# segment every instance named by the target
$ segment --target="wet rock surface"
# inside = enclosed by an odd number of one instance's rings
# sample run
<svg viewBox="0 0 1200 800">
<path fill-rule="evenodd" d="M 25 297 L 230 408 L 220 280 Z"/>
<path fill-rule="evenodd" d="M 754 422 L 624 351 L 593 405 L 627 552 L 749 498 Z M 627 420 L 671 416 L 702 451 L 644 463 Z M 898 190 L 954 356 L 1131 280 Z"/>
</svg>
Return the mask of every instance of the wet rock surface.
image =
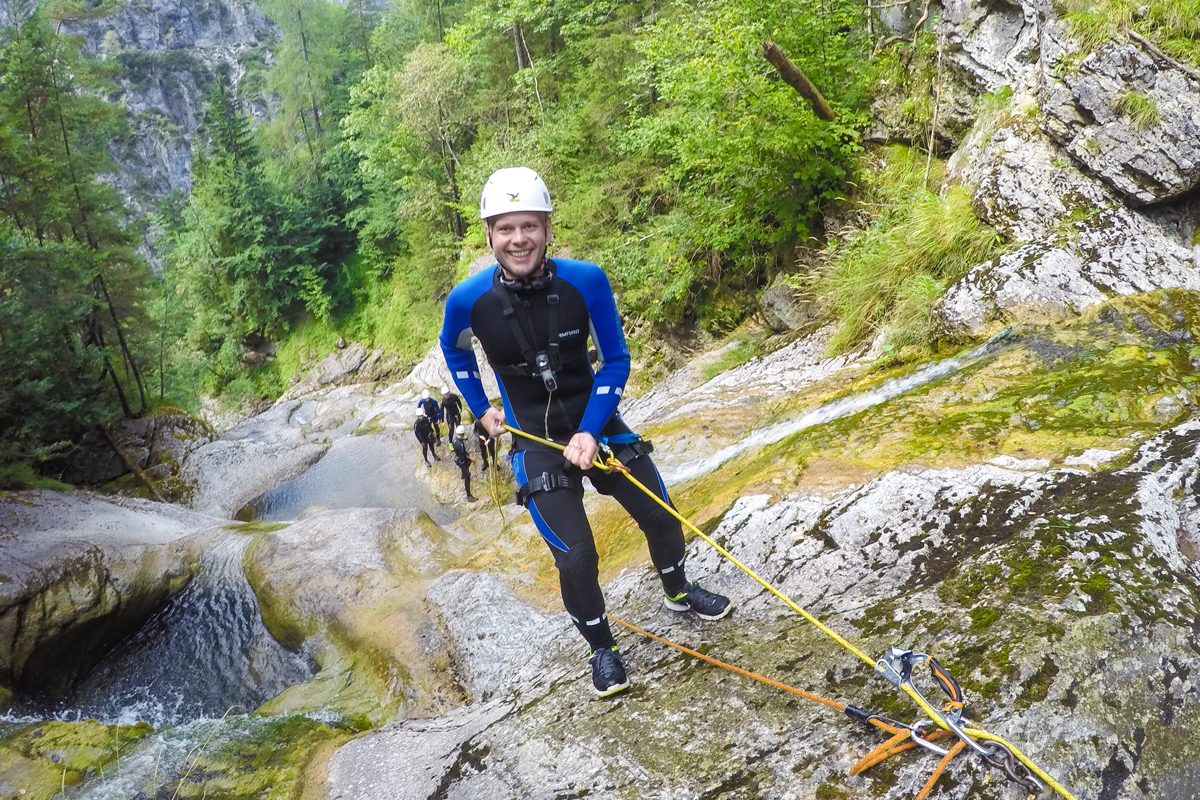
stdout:
<svg viewBox="0 0 1200 800">
<path fill-rule="evenodd" d="M 190 580 L 209 534 L 220 520 L 151 501 L 98 497 L 84 493 L 19 492 L 0 499 L 0 685 L 56 695 L 101 658 L 107 648 L 138 626 Z"/>
<path fill-rule="evenodd" d="M 1169 797 L 1195 784 L 1189 756 L 1197 746 L 1177 722 L 1197 714 L 1200 691 L 1179 669 L 1200 647 L 1189 623 L 1200 600 L 1200 573 L 1178 542 L 1195 540 L 1195 502 L 1200 424 L 1188 423 L 1148 442 L 1128 467 L 1110 472 L 1039 469 L 1037 464 L 982 465 L 966 470 L 908 470 L 829 495 L 745 496 L 711 534 L 809 610 L 877 655 L 891 644 L 929 649 L 964 683 L 979 726 L 1009 739 L 1081 797 Z M 427 797 L 431 785 L 445 797 L 649 796 L 669 784 L 674 796 L 811 797 L 831 793 L 909 798 L 923 784 L 934 759 L 909 758 L 881 776 L 846 777 L 848 766 L 878 740 L 844 718 L 624 633 L 624 653 L 639 687 L 618 700 L 591 700 L 585 672 L 569 640 L 547 650 L 510 643 L 508 660 L 540 661 L 535 675 L 502 694 L 438 720 L 400 722 L 338 751 L 330 773 L 330 797 L 381 796 L 377 787 L 422 776 L 398 797 Z M 911 718 L 891 688 L 698 541 L 691 546 L 690 573 L 733 597 L 738 607 L 731 620 L 711 624 L 663 610 L 650 574 L 628 570 L 606 588 L 612 613 L 714 655 L 830 696 Z M 1017 798 L 1022 792 L 964 756 L 952 768 L 939 797 Z M 474 635 L 468 614 L 450 635 L 458 648 L 469 648 Z M 687 731 L 664 748 L 663 731 Z"/>
<path fill-rule="evenodd" d="M 190 502 L 191 507 L 201 512 L 229 518 L 250 501 L 275 486 L 297 476 L 322 456 L 328 448 L 328 441 L 310 440 L 303 430 L 305 418 L 297 413 L 303 410 L 299 401 L 285 401 L 274 406 L 266 412 L 234 427 L 220 437 L 190 454 L 184 464 L 182 477 L 194 487 Z"/>
</svg>

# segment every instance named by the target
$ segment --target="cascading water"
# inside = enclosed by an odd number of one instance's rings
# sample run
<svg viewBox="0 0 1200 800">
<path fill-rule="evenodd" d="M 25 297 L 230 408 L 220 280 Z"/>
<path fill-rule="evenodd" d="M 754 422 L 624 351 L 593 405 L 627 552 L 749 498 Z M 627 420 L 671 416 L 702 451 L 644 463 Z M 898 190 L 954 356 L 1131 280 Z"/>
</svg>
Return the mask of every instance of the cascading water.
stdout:
<svg viewBox="0 0 1200 800">
<path fill-rule="evenodd" d="M 221 717 L 229 712 L 247 713 L 291 684 L 305 681 L 313 670 L 305 657 L 287 651 L 271 637 L 262 623 L 257 601 L 242 569 L 242 559 L 251 537 L 232 533 L 218 540 L 205 556 L 198 576 L 140 629 L 117 646 L 67 696 L 49 705 L 35 702 L 14 703 L 9 718 L 95 719 L 110 724 L 129 724 L 143 720 L 156 727 L 177 725 L 197 719 Z"/>
<path fill-rule="evenodd" d="M 909 375 L 889 380 L 870 391 L 836 400 L 799 416 L 758 430 L 735 443 L 707 457 L 671 470 L 664 470 L 664 479 L 670 484 L 681 483 L 708 473 L 738 455 L 771 444 L 808 428 L 847 416 L 885 402 L 959 370 L 969 364 L 993 353 L 1010 340 L 1011 332 L 1005 329 L 970 351 L 961 355 L 927 365 Z"/>
</svg>

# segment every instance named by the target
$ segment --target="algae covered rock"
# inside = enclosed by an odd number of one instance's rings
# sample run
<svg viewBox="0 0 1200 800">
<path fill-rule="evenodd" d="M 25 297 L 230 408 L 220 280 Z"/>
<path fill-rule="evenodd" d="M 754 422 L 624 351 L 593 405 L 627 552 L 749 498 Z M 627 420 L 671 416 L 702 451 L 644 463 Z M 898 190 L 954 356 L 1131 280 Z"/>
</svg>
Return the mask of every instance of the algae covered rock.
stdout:
<svg viewBox="0 0 1200 800">
<path fill-rule="evenodd" d="M 420 511 L 378 508 L 326 511 L 261 536 L 247 555 L 246 573 L 258 597 L 267 627 L 279 640 L 296 648 L 307 641 L 322 669 L 313 681 L 290 688 L 263 708 L 272 713 L 322 709 L 339 715 L 353 724 L 379 724 L 395 714 L 427 714 L 459 700 L 460 692 L 449 675 L 442 634 L 423 605 L 424 588 L 432 576 L 446 570 L 449 559 L 445 532 Z"/>
<path fill-rule="evenodd" d="M 54 721 L 0 725 L 0 797 L 40 800 L 60 795 L 64 786 L 73 786 L 113 765 L 123 755 L 127 754 L 137 742 L 151 732 L 151 727 L 145 723 L 131 726 L 108 726 L 92 720 L 74 722 Z"/>
</svg>

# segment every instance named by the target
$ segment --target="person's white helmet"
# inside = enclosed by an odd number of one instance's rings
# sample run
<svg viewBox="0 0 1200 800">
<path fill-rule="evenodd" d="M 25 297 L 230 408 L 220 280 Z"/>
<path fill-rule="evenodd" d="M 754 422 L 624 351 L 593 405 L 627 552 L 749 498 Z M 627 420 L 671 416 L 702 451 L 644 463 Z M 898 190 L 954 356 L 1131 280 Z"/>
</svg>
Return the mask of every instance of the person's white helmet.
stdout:
<svg viewBox="0 0 1200 800">
<path fill-rule="evenodd" d="M 418 409 L 416 413 L 416 417 L 417 419 L 424 418 L 426 415 L 424 411 L 419 409 Z"/>
<path fill-rule="evenodd" d="M 460 424 L 455 427 L 455 436 L 458 438 L 464 438 L 466 434 L 466 429 L 465 425 Z"/>
<path fill-rule="evenodd" d="M 549 213 L 553 210 L 549 191 L 543 179 L 533 170 L 527 167 L 510 167 L 497 170 L 488 179 L 482 191 L 480 202 L 480 219 L 484 220 L 507 213 L 519 211 L 539 211 Z"/>
<path fill-rule="evenodd" d="M 443 385 L 441 388 L 441 393 L 444 395 L 449 394 L 450 390 L 449 390 L 448 386 Z"/>
<path fill-rule="evenodd" d="M 428 389 L 426 389 L 422 391 L 420 399 L 424 400 L 430 398 L 430 393 Z"/>
</svg>

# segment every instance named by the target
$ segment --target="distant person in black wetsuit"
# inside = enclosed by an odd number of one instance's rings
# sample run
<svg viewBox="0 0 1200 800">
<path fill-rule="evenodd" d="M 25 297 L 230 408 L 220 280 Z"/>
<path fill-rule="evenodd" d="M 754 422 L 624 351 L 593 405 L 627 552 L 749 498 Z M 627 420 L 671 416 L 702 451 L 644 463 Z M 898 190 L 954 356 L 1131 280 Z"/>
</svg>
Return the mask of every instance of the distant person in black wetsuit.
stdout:
<svg viewBox="0 0 1200 800">
<path fill-rule="evenodd" d="M 455 429 L 451 444 L 454 462 L 459 468 L 468 501 L 474 502 L 476 499 L 471 492 L 470 466 L 472 462 L 467 449 L 466 429 L 464 425 L 458 424 Z"/>
<path fill-rule="evenodd" d="M 429 418 L 435 437 L 440 439 L 440 428 L 439 423 L 442 417 L 441 409 L 436 399 L 433 398 L 428 390 L 424 390 L 417 404 L 419 409 Z"/>
<path fill-rule="evenodd" d="M 476 420 L 473 425 L 473 431 L 477 440 L 482 463 L 481 474 L 485 474 L 489 466 L 489 458 L 492 463 L 496 463 L 496 440 L 487 433 L 480 420 Z"/>
<path fill-rule="evenodd" d="M 499 170 L 490 177 L 481 196 L 480 213 L 488 243 L 499 263 L 457 284 L 447 297 L 440 345 L 456 386 L 488 435 L 500 436 L 505 424 L 566 445 L 562 452 L 517 436 L 510 459 L 521 499 L 556 560 L 564 605 L 589 647 L 593 686 L 599 695 L 608 696 L 628 688 L 630 684 L 608 622 L 598 576 L 598 554 L 584 507 L 582 478 L 586 475 L 599 492 L 613 496 L 641 526 L 663 587 L 665 605 L 674 611 L 691 611 L 705 619 L 718 619 L 729 613 L 730 599 L 699 587 L 686 578 L 681 523 L 622 476 L 590 469 L 603 444 L 664 502 L 670 502 L 645 440 L 628 428 L 616 412 L 629 372 L 630 358 L 609 281 L 597 264 L 545 256 L 551 235 L 549 191 L 535 171 L 522 167 Z M 471 339 L 477 338 L 500 383 L 503 411 L 488 405 Z M 592 338 L 601 364 L 595 373 L 589 363 L 587 341 Z"/>
<path fill-rule="evenodd" d="M 461 421 L 461 412 L 462 406 L 461 399 L 447 387 L 443 386 L 441 390 L 442 394 L 441 407 L 442 415 L 447 427 L 448 440 L 452 445 L 456 430 Z"/>
<path fill-rule="evenodd" d="M 429 418 L 423 410 L 417 410 L 413 431 L 415 436 L 421 444 L 423 458 L 428 468 L 432 465 L 428 458 L 431 453 L 435 461 L 441 461 L 436 452 L 436 445 L 438 438 L 435 434 Z"/>
</svg>

